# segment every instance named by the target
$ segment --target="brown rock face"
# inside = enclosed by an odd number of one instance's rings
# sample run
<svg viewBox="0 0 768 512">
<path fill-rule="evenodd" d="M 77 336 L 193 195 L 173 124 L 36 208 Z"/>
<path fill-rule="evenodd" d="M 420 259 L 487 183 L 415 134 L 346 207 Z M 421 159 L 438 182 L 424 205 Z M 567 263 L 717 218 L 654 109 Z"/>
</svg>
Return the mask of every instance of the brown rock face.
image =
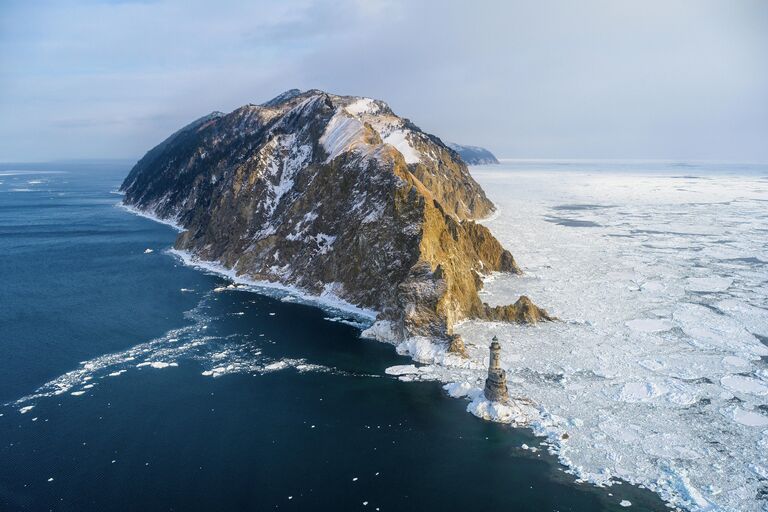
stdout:
<svg viewBox="0 0 768 512">
<path fill-rule="evenodd" d="M 467 357 L 466 348 L 463 338 L 459 335 L 454 333 L 449 335 L 448 338 L 449 343 L 448 350 L 450 352 L 459 355 L 463 357 Z"/>
<path fill-rule="evenodd" d="M 492 320 L 521 323 L 537 323 L 543 321 L 552 321 L 557 319 L 551 316 L 543 309 L 538 307 L 526 296 L 521 296 L 514 304 L 501 306 L 491 307 L 486 304 L 484 314 L 481 318 Z"/>
<path fill-rule="evenodd" d="M 319 91 L 289 91 L 269 102 L 242 107 L 229 114 L 212 113 L 179 131 L 150 151 L 137 163 L 121 187 L 125 194 L 125 203 L 181 225 L 186 230 L 179 235 L 175 246 L 205 260 L 216 261 L 249 277 L 296 286 L 315 294 L 331 293 L 355 305 L 377 310 L 396 338 L 418 335 L 447 338 L 454 323 L 465 318 L 484 318 L 511 321 L 538 321 L 550 318 L 524 297 L 512 306 L 490 308 L 478 299 L 483 276 L 491 272 L 520 272 L 511 254 L 500 245 L 487 228 L 473 221 L 495 210 L 458 155 L 436 138 L 395 115 L 384 102 L 364 98 L 336 96 Z"/>
</svg>

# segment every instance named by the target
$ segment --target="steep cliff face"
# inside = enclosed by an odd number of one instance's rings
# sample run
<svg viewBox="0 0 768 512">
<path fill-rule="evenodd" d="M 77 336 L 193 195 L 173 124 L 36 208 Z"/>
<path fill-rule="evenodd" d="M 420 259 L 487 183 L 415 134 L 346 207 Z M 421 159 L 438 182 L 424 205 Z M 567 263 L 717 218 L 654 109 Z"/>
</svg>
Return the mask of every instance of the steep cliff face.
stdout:
<svg viewBox="0 0 768 512">
<path fill-rule="evenodd" d="M 379 311 L 379 319 L 395 339 L 419 334 L 445 338 L 456 321 L 468 317 L 493 318 L 497 310 L 482 304 L 476 292 L 483 285 L 480 276 L 496 271 L 520 272 L 514 260 L 485 227 L 472 221 L 492 213 L 494 208 L 456 153 L 436 138 L 394 114 L 384 102 L 365 98 L 337 96 L 314 90 L 305 92 L 291 90 L 261 105 L 246 105 L 229 114 L 213 113 L 181 129 L 141 158 L 122 185 L 125 203 L 183 226 L 175 246 L 200 258 L 218 262 L 252 278 L 291 284 L 316 294 L 331 293 L 351 303 Z M 530 316 L 505 315 L 515 320 L 528 320 Z"/>
</svg>

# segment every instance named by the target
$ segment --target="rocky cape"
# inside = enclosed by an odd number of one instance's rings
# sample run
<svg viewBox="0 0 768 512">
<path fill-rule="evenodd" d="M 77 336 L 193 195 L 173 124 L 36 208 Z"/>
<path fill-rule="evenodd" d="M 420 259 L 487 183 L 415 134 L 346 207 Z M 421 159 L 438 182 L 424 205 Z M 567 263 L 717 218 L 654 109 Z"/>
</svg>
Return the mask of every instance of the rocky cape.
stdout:
<svg viewBox="0 0 768 512">
<path fill-rule="evenodd" d="M 547 320 L 551 318 L 524 296 L 513 305 L 490 307 L 477 296 L 484 276 L 494 272 L 521 273 L 513 257 L 477 219 L 489 216 L 495 209 L 458 154 L 440 140 L 393 113 L 386 103 L 367 98 L 332 95 L 318 90 L 291 90 L 265 103 L 245 105 L 228 114 L 216 112 L 189 124 L 149 151 L 133 168 L 121 186 L 125 204 L 178 225 L 183 229 L 174 245 L 200 259 L 216 262 L 250 278 L 291 285 L 317 295 L 333 295 L 355 305 L 375 310 L 379 316 L 367 334 L 393 342 L 418 335 L 450 341 L 453 350 L 461 352 L 463 344 L 452 332 L 453 324 L 467 318 L 524 322 Z"/>
<path fill-rule="evenodd" d="M 463 161 L 468 165 L 482 165 L 499 164 L 499 162 L 492 152 L 482 147 L 461 145 L 453 143 L 448 143 L 448 146 L 459 154 Z"/>
</svg>

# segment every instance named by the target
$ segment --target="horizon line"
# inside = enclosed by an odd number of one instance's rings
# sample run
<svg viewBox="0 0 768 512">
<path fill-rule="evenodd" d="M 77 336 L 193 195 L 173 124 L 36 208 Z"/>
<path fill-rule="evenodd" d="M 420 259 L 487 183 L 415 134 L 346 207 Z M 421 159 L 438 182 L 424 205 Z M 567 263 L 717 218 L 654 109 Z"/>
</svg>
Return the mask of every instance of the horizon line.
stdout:
<svg viewBox="0 0 768 512">
<path fill-rule="evenodd" d="M 649 158 L 588 157 L 569 158 L 565 157 L 496 157 L 500 163 L 523 163 L 527 162 L 534 163 L 618 163 L 680 163 L 758 165 L 768 165 L 768 161 L 752 161 L 717 159 L 675 158 Z M 0 160 L 0 165 L 25 165 L 66 163 L 131 162 L 137 162 L 143 157 L 95 157 L 57 158 L 37 160 Z"/>
</svg>

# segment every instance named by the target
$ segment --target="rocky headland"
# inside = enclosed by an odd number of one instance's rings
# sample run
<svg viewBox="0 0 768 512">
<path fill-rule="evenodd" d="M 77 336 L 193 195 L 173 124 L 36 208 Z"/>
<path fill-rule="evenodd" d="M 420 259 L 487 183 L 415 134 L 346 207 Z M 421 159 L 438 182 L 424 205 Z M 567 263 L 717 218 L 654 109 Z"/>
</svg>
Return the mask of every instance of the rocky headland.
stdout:
<svg viewBox="0 0 768 512">
<path fill-rule="evenodd" d="M 474 146 L 463 145 L 452 143 L 448 143 L 448 146 L 459 154 L 463 161 L 468 165 L 482 165 L 499 164 L 498 160 L 492 152 L 485 148 Z"/>
<path fill-rule="evenodd" d="M 290 90 L 261 105 L 248 104 L 228 114 L 214 112 L 179 130 L 149 152 L 136 164 L 121 186 L 125 204 L 182 227 L 175 246 L 197 258 L 218 263 L 252 279 L 276 282 L 297 287 L 315 295 L 331 295 L 378 313 L 376 323 L 367 332 L 372 336 L 395 341 L 419 335 L 446 340 L 454 351 L 462 352 L 463 343 L 452 332 L 452 326 L 463 318 L 531 322 L 552 319 L 525 296 L 512 305 L 490 307 L 478 298 L 484 277 L 494 272 L 521 273 L 511 253 L 502 247 L 486 227 L 476 222 L 494 212 L 494 206 L 471 176 L 459 155 L 435 136 L 423 132 L 411 122 L 394 114 L 385 102 L 366 98 L 333 95 L 319 90 Z"/>
</svg>

